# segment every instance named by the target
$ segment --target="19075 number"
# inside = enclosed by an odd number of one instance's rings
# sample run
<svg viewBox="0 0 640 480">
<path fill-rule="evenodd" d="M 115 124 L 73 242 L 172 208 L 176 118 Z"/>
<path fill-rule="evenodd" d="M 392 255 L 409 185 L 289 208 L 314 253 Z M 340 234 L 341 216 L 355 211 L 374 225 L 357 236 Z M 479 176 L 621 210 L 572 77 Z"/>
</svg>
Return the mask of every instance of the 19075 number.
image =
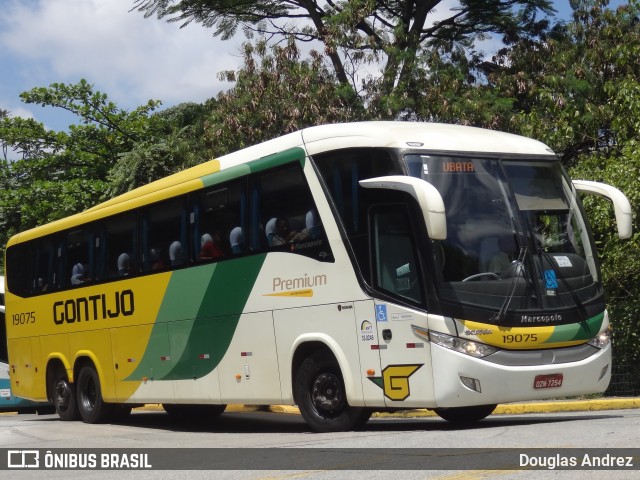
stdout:
<svg viewBox="0 0 640 480">
<path fill-rule="evenodd" d="M 12 324 L 15 326 L 21 325 L 32 324 L 36 322 L 35 312 L 31 312 L 19 313 L 12 315 Z"/>
<path fill-rule="evenodd" d="M 517 343 L 534 342 L 538 342 L 538 334 L 509 334 L 507 335 L 503 335 L 503 343 Z"/>
</svg>

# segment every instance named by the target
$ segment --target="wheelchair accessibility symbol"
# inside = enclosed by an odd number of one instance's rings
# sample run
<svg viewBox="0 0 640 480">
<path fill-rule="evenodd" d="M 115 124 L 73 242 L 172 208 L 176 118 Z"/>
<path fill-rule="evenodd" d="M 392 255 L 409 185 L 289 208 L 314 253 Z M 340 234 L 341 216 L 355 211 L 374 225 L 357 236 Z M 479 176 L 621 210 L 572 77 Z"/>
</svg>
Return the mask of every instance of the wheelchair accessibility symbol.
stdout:
<svg viewBox="0 0 640 480">
<path fill-rule="evenodd" d="M 379 322 L 386 322 L 387 320 L 387 310 L 386 305 L 377 305 L 375 306 L 376 310 L 376 320 Z"/>
<path fill-rule="evenodd" d="M 544 272 L 545 282 L 546 288 L 551 289 L 557 289 L 558 285 L 556 275 L 554 270 L 545 270 Z"/>
</svg>

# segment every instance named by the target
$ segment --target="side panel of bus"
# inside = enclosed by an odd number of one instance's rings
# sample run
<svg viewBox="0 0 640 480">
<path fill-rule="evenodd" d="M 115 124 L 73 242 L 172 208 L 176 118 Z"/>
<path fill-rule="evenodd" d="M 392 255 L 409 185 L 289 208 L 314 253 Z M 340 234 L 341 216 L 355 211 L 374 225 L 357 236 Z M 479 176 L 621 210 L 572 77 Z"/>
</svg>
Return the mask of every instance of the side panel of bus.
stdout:
<svg viewBox="0 0 640 480">
<path fill-rule="evenodd" d="M 50 412 L 51 406 L 47 403 L 38 403 L 14 396 L 11 387 L 10 377 L 12 376 L 11 367 L 7 362 L 7 351 L 8 345 L 6 333 L 6 320 L 4 300 L 4 277 L 0 276 L 0 411 L 27 411 Z M 30 342 L 26 339 L 21 339 L 20 346 L 24 346 L 28 359 L 22 358 L 24 363 L 25 359 L 28 364 L 33 364 L 31 354 L 40 359 L 40 346 L 38 338 L 31 338 Z M 43 371 L 32 368 L 34 373 L 33 380 L 33 385 L 34 389 L 44 386 L 43 375 Z M 20 348 L 16 351 L 21 352 Z"/>
</svg>

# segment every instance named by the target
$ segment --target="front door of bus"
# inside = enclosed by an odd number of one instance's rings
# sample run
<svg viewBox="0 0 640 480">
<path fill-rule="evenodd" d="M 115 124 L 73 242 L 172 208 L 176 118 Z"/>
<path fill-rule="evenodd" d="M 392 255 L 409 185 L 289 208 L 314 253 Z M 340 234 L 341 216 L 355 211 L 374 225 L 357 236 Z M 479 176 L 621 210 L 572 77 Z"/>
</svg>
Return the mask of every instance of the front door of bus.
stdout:
<svg viewBox="0 0 640 480">
<path fill-rule="evenodd" d="M 431 365 L 430 344 L 414 334 L 414 326 L 427 329 L 427 314 L 390 302 L 375 301 L 375 307 L 376 327 L 378 339 L 378 347 L 380 356 L 381 370 L 372 381 L 383 390 L 386 406 L 397 408 L 413 408 L 429 406 L 433 401 L 434 396 Z"/>
<path fill-rule="evenodd" d="M 370 228 L 373 265 L 373 283 L 380 296 L 374 303 L 376 327 L 381 363 L 381 371 L 373 381 L 384 391 L 385 405 L 392 407 L 409 408 L 428 405 L 433 400 L 433 386 L 430 359 L 430 344 L 414 333 L 415 328 L 428 329 L 427 315 L 420 306 L 425 304 L 416 238 L 415 227 L 412 223 L 410 210 L 406 204 L 400 203 L 373 207 L 370 212 Z"/>
</svg>

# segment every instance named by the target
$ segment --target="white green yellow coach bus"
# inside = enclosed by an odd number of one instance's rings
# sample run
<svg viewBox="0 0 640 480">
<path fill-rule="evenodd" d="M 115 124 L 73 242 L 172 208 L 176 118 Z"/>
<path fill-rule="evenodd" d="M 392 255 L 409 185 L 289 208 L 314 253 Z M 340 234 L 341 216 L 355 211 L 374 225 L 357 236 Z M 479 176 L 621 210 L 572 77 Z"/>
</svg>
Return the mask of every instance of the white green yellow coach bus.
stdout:
<svg viewBox="0 0 640 480">
<path fill-rule="evenodd" d="M 21 233 L 10 240 L 6 254 L 8 333 L 12 388 L 19 397 L 53 402 L 61 419 L 100 423 L 136 404 L 162 403 L 169 413 L 220 414 L 227 404 L 296 404 L 313 431 L 349 430 L 365 423 L 374 410 L 430 408 L 447 420 L 462 423 L 483 419 L 500 403 L 604 392 L 612 375 L 609 327 L 595 247 L 577 192 L 593 193 L 612 199 L 620 238 L 631 236 L 631 208 L 625 196 L 613 187 L 588 181 L 570 181 L 553 151 L 540 142 L 514 135 L 461 126 L 424 123 L 368 122 L 311 127 L 216 159 L 132 191 L 74 216 Z"/>
</svg>

